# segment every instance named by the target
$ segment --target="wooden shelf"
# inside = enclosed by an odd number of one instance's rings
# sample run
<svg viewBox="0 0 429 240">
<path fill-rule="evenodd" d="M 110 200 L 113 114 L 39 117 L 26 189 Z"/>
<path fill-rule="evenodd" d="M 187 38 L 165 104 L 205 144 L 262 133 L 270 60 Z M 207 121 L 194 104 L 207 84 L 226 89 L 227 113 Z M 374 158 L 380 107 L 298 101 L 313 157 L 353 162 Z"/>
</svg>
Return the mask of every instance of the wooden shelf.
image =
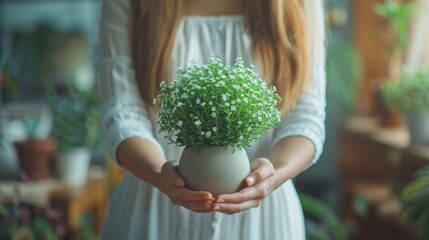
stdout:
<svg viewBox="0 0 429 240">
<path fill-rule="evenodd" d="M 371 216 L 358 220 L 362 231 L 359 237 L 352 239 L 378 239 L 382 236 L 397 236 L 397 238 L 388 238 L 391 239 L 415 239 L 415 234 L 410 226 L 403 220 L 400 202 L 395 199 L 396 195 L 392 179 L 397 183 L 405 184 L 412 180 L 417 169 L 429 164 L 429 146 L 410 146 L 407 127 L 391 129 L 381 127 L 376 118 L 364 117 L 351 117 L 345 121 L 340 131 L 340 150 L 339 165 L 343 191 L 343 212 L 345 217 L 356 217 L 353 212 L 353 198 L 363 198 L 367 200 Z M 372 232 L 374 224 L 379 226 L 379 232 Z"/>
</svg>

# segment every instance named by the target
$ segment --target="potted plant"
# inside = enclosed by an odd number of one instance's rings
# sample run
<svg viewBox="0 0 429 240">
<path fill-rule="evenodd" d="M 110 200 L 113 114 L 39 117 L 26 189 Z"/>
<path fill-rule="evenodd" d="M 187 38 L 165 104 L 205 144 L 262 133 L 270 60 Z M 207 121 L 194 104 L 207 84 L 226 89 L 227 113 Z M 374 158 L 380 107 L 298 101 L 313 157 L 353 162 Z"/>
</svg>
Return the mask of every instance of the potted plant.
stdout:
<svg viewBox="0 0 429 240">
<path fill-rule="evenodd" d="M 205 66 L 194 62 L 188 67 L 179 68 L 177 80 L 173 81 L 168 85 L 162 81 L 160 94 L 154 101 L 161 109 L 158 118 L 160 130 L 165 132 L 170 143 L 185 147 L 179 163 L 178 170 L 185 180 L 187 187 L 194 190 L 203 190 L 208 191 L 215 195 L 235 192 L 241 188 L 243 179 L 250 173 L 250 165 L 245 149 L 254 141 L 258 141 L 261 134 L 280 123 L 280 114 L 276 106 L 281 101 L 274 87 L 270 87 L 258 76 L 253 68 L 245 67 L 242 59 L 238 58 L 233 66 L 226 66 L 218 59 L 211 59 Z"/>
<path fill-rule="evenodd" d="M 342 222 L 332 209 L 322 201 L 310 195 L 301 192 L 299 194 L 299 198 L 302 205 L 305 221 L 306 236 L 308 240 L 344 240 L 349 239 L 349 227 L 346 223 Z"/>
<path fill-rule="evenodd" d="M 418 70 L 404 73 L 399 81 L 390 81 L 385 83 L 382 87 L 382 96 L 388 107 L 394 110 L 405 114 L 410 136 L 410 144 L 416 144 L 425 145 L 429 144 L 429 69 L 420 69 Z"/>
<path fill-rule="evenodd" d="M 42 208 L 38 206 L 21 201 L 17 196 L 0 196 L 0 239 L 42 239 L 51 240 L 64 239 L 65 228 L 63 216 L 62 212 L 56 209 L 50 208 Z"/>
<path fill-rule="evenodd" d="M 89 167 L 93 149 L 96 145 L 99 139 L 99 126 L 98 99 L 94 87 L 82 88 L 75 84 L 70 84 L 64 94 L 60 94 L 52 88 L 49 88 L 47 92 L 48 99 L 53 115 L 53 136 L 58 140 L 58 147 L 56 164 L 59 177 L 72 186 L 79 186 L 85 183 Z M 77 79 L 74 83 L 80 82 Z"/>
<path fill-rule="evenodd" d="M 52 128 L 52 116 L 48 107 L 42 104 L 23 103 L 9 104 L 4 109 L 11 120 L 7 134 L 10 136 L 14 144 L 18 158 L 20 171 L 20 177 L 23 179 L 29 179 L 36 180 L 45 179 L 51 177 L 51 164 L 57 145 L 56 140 L 49 136 Z"/>
<path fill-rule="evenodd" d="M 409 29 L 412 17 L 414 13 L 415 6 L 414 2 L 390 0 L 386 0 L 382 3 L 377 3 L 375 6 L 375 12 L 387 21 L 387 26 L 385 34 L 384 33 L 386 44 L 390 50 L 386 59 L 389 61 L 387 65 L 388 74 L 387 78 L 377 80 L 374 85 L 375 94 L 377 107 L 381 121 L 382 126 L 390 128 L 403 127 L 403 120 L 401 115 L 393 111 L 387 106 L 383 104 L 383 97 L 381 92 L 381 88 L 384 82 L 394 81 L 400 78 L 402 74 L 403 59 L 405 51 L 409 41 Z"/>
<path fill-rule="evenodd" d="M 429 178 L 429 167 L 427 166 L 420 169 L 417 173 L 417 178 L 411 182 L 407 184 L 401 193 L 401 198 L 404 205 L 404 209 L 407 214 L 408 221 L 415 223 L 417 233 L 420 239 L 429 239 Z"/>
</svg>

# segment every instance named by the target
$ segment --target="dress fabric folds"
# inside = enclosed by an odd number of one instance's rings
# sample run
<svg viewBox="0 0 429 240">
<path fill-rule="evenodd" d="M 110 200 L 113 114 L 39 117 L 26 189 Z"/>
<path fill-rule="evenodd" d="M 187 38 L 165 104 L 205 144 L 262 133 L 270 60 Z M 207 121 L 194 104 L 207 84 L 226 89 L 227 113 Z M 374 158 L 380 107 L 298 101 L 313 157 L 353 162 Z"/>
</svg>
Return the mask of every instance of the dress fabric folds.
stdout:
<svg viewBox="0 0 429 240">
<path fill-rule="evenodd" d="M 158 240 L 181 239 L 185 240 L 226 239 L 260 240 L 264 239 L 275 240 L 305 240 L 305 233 L 302 209 L 292 181 L 288 181 L 271 193 L 261 206 L 233 215 L 227 215 L 220 213 L 211 213 L 199 214 L 178 206 L 172 205 L 168 197 L 157 189 L 147 184 L 126 170 L 123 178 L 113 193 L 100 239 L 130 239 Z M 102 124 L 105 140 L 109 148 L 112 159 L 116 159 L 116 149 L 121 142 L 128 138 L 137 136 L 151 141 L 158 147 L 168 160 L 178 160 L 183 149 L 167 143 L 158 129 L 156 118 L 156 112 L 139 98 L 129 42 L 130 36 L 130 0 L 104 0 L 100 30 L 101 45 L 100 76 L 98 87 L 101 104 Z M 241 57 L 246 64 L 255 64 L 251 55 L 251 40 L 245 29 L 243 16 L 233 15 L 225 16 L 188 16 L 183 18 L 179 24 L 170 57 L 171 81 L 175 80 L 175 68 L 187 65 L 193 60 L 206 64 L 211 57 L 219 58 L 228 65 L 234 64 L 237 57 Z M 251 160 L 261 157 L 267 157 L 272 147 L 283 138 L 291 136 L 302 136 L 307 138 L 315 145 L 316 153 L 312 162 L 315 163 L 321 154 L 325 137 L 324 123 L 325 115 L 325 84 L 323 39 L 320 35 L 320 41 L 312 41 L 313 60 L 311 82 L 299 98 L 296 107 L 284 116 L 280 126 L 265 133 L 258 142 L 253 143 L 246 151 Z M 313 17 L 321 21 L 319 27 L 323 28 L 323 10 L 321 1 L 315 1 Z"/>
</svg>

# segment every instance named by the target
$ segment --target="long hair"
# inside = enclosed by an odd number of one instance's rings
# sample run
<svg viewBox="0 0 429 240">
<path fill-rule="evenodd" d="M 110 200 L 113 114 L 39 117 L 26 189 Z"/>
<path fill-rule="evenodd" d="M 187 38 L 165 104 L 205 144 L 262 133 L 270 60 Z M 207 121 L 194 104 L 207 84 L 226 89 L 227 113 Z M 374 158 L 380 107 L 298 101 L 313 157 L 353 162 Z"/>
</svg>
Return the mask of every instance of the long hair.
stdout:
<svg viewBox="0 0 429 240">
<path fill-rule="evenodd" d="M 258 65 L 262 67 L 262 72 L 269 84 L 274 85 L 283 101 L 278 106 L 282 113 L 293 107 L 308 81 L 310 73 L 310 47 L 306 21 L 304 11 L 303 0 L 255 0 L 246 2 L 245 19 L 245 27 L 252 40 L 252 54 Z M 168 62 L 179 22 L 183 15 L 183 0 L 133 0 L 132 33 L 131 43 L 137 82 L 142 99 L 149 103 L 157 96 L 160 82 L 165 79 L 168 71 Z"/>
</svg>

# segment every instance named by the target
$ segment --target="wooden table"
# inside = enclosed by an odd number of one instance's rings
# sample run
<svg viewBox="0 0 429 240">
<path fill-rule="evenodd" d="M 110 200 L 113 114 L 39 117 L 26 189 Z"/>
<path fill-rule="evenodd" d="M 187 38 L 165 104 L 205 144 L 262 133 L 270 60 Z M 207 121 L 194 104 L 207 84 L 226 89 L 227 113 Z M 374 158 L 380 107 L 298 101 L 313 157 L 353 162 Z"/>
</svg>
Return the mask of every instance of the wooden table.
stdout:
<svg viewBox="0 0 429 240">
<path fill-rule="evenodd" d="M 67 233 L 67 239 L 75 239 L 79 231 L 81 217 L 85 214 L 92 212 L 94 213 L 92 227 L 95 231 L 95 233 L 99 233 L 104 219 L 105 212 L 107 207 L 109 194 L 109 181 L 107 177 L 89 179 L 84 186 L 75 188 L 66 187 L 52 191 L 51 192 L 49 197 L 50 205 L 55 208 L 62 210 L 65 218 L 65 222 Z"/>
<path fill-rule="evenodd" d="M 395 194 L 395 183 L 398 187 L 411 181 L 414 177 L 415 171 L 421 167 L 429 164 L 429 146 L 409 146 L 408 131 L 405 126 L 393 129 L 387 129 L 380 126 L 377 119 L 368 117 L 351 117 L 344 122 L 340 132 L 340 152 L 339 163 L 343 193 L 343 209 L 344 217 L 354 217 L 360 221 L 361 235 L 353 239 L 416 239 L 415 233 L 404 220 L 401 214 L 401 207 L 399 202 L 394 200 Z M 365 218 L 356 217 L 353 207 L 353 201 L 357 198 L 363 198 L 367 200 L 369 207 L 369 215 Z"/>
<path fill-rule="evenodd" d="M 82 187 L 70 187 L 59 180 L 54 178 L 40 181 L 30 181 L 26 182 L 12 181 L 0 181 L 0 191 L 2 195 L 12 197 L 18 196 L 22 202 L 42 208 L 53 207 L 61 211 L 64 216 L 64 221 L 66 229 L 66 239 L 75 239 L 80 229 L 80 220 L 85 214 L 94 213 L 93 218 L 92 228 L 97 235 L 102 225 L 105 212 L 108 203 L 110 182 L 108 176 L 104 173 L 99 174 L 99 171 L 90 171 L 87 181 Z"/>
</svg>

